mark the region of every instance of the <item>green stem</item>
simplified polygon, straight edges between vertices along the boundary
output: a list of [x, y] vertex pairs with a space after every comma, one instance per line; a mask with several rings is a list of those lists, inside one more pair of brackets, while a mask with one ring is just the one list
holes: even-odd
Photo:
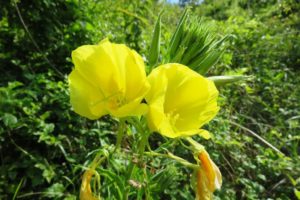
[[190, 143], [191, 147], [191, 149], [195, 152], [201, 152], [205, 149], [203, 145], [200, 144], [194, 140], [190, 137], [185, 137], [184, 139], [188, 142]]
[[131, 177], [134, 170], [135, 166], [131, 160], [129, 167], [129, 171], [127, 177], [125, 179], [126, 181], [125, 186], [126, 184], [125, 189], [125, 191], [123, 195], [123, 200], [128, 200], [128, 195], [130, 187], [130, 185], [128, 185], [128, 179], [129, 181]]
[[163, 157], [168, 158], [174, 160], [179, 163], [189, 168], [197, 170], [199, 169], [199, 166], [195, 164], [191, 163], [188, 161], [169, 152], [167, 154], [163, 154], [155, 152], [145, 152], [146, 155], [155, 156]]
[[144, 134], [143, 134], [139, 144], [138, 150], [139, 156], [141, 159], [145, 150], [146, 145], [148, 140], [149, 134], [148, 132], [144, 132]]
[[[127, 120], [135, 127], [137, 131], [141, 136], [141, 138], [138, 145], [138, 151], [139, 159], [142, 159], [145, 149], [148, 139], [148, 138], [150, 134], [148, 130], [145, 130], [143, 126], [140, 121], [136, 118], [131, 118]], [[131, 160], [128, 171], [128, 174], [125, 180], [126, 180], [125, 186], [126, 185], [127, 185], [123, 196], [123, 200], [127, 200], [130, 188], [130, 187], [128, 184], [128, 180], [130, 180], [135, 167], [135, 165]]]
[[139, 154], [141, 158], [142, 156], [142, 155], [145, 149], [146, 145], [147, 144], [150, 133], [149, 130], [146, 130], [141, 123], [141, 121], [136, 118], [132, 118], [128, 119], [129, 122], [133, 125], [134, 125], [137, 131], [141, 136], [141, 138], [139, 142], [138, 149], [138, 154]]
[[125, 119], [121, 118], [120, 121], [119, 127], [117, 135], [117, 140], [116, 145], [114, 151], [114, 152], [118, 149], [120, 148], [121, 144], [125, 131], [126, 126]]

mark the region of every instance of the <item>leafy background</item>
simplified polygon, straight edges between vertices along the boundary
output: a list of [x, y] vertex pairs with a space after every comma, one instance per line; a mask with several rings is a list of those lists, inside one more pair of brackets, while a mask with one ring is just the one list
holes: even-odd
[[[217, 199], [297, 199], [300, 182], [299, 140], [300, 126], [300, 70], [299, 1], [295, 0], [254, 0], [250, 1], [242, 0], [205, 0], [200, 2], [193, 0], [183, 0], [176, 4], [161, 1], [141, 0], [92, 1], [88, 0], [21, 0], [1, 1], [0, 16], [0, 199], [77, 199], [83, 170], [93, 157], [92, 152], [114, 141], [118, 123], [113, 119], [106, 117], [96, 121], [90, 121], [79, 116], [72, 111], [69, 102], [67, 76], [72, 70], [70, 52], [80, 45], [96, 43], [107, 36], [115, 43], [124, 43], [146, 56], [148, 51], [153, 29], [159, 12], [164, 9], [162, 21], [162, 51], [164, 51], [185, 6], [190, 6], [193, 15], [201, 17], [212, 25], [213, 32], [220, 35], [231, 34], [231, 38], [226, 43], [227, 48], [222, 58], [210, 71], [210, 75], [225, 75], [238, 74], [254, 76], [250, 81], [230, 85], [220, 89], [220, 104], [222, 109], [216, 119], [206, 127], [214, 136], [213, 141], [200, 140], [222, 171], [224, 183], [221, 190], [215, 193]], [[164, 175], [154, 177], [154, 199], [194, 199], [190, 185], [190, 172], [173, 164], [164, 164], [165, 160], [152, 164]], [[253, 136], [253, 132], [261, 136], [282, 152], [284, 156], [280, 155]], [[102, 192], [108, 199], [113, 187], [108, 185]], [[185, 156], [184, 149], [177, 148], [175, 153]], [[151, 142], [155, 146], [160, 136], [154, 136]], [[116, 177], [106, 171], [106, 176]]]

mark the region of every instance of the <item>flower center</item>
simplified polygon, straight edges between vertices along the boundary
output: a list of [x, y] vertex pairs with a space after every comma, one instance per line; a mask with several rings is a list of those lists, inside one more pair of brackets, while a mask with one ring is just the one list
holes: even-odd
[[166, 113], [166, 116], [174, 132], [177, 132], [178, 130], [176, 126], [176, 123], [180, 116], [179, 115], [176, 111], [177, 110], [171, 110], [173, 111], [168, 111], [170, 112]]
[[126, 98], [124, 97], [123, 93], [119, 92], [113, 95], [108, 98], [108, 104], [110, 109], [116, 109], [126, 104], [127, 102]]
[[118, 108], [128, 103], [127, 99], [125, 98], [123, 93], [119, 91], [102, 99], [91, 103], [91, 105], [92, 107], [97, 106], [97, 105], [102, 103], [106, 103], [106, 106], [107, 104], [109, 108], [113, 110]]

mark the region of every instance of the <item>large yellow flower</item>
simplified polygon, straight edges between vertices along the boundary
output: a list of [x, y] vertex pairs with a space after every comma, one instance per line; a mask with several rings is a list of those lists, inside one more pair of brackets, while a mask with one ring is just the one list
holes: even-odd
[[69, 76], [70, 94], [70, 100], [75, 112], [90, 119], [97, 119], [104, 115], [109, 114], [116, 117], [121, 117], [139, 115], [144, 114], [147, 110], [147, 105], [142, 103], [141, 102], [151, 86], [147, 81], [143, 59], [139, 54], [122, 44], [109, 43], [108, 39], [101, 41], [99, 45], [85, 45], [78, 48], [72, 52], [72, 58], [75, 68]]
[[149, 126], [152, 131], [156, 131], [168, 137], [173, 138], [183, 136], [188, 136], [196, 134], [207, 133], [199, 128], [201, 127], [212, 119], [217, 113], [219, 109], [217, 102], [218, 92], [213, 82], [207, 79], [185, 66], [180, 64], [171, 63], [169, 64], [162, 65], [154, 69], [148, 77], [151, 88], [146, 97], [146, 100], [149, 106], [149, 110], [147, 116]]
[[215, 164], [210, 158], [209, 154], [204, 150], [203, 151], [199, 153], [198, 157], [201, 166], [199, 171], [197, 173], [197, 186], [196, 191], [197, 189], [196, 198], [198, 200], [211, 200], [212, 198], [213, 193], [216, 189], [220, 189], [220, 188], [222, 184], [222, 176], [219, 169]]

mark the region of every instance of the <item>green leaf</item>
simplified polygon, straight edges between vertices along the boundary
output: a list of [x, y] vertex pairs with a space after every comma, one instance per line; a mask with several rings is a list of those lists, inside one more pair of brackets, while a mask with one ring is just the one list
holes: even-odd
[[46, 179], [48, 183], [50, 183], [52, 179], [53, 179], [56, 174], [52, 166], [45, 160], [45, 164], [43, 163], [39, 163], [35, 164], [35, 167], [41, 169], [43, 171], [42, 176]]
[[150, 72], [152, 68], [158, 61], [159, 56], [160, 52], [160, 46], [161, 28], [161, 18], [162, 12], [161, 12], [157, 19], [154, 31], [150, 48], [149, 55], [149, 60]]
[[199, 71], [197, 72], [204, 75], [219, 59], [223, 53], [223, 51], [209, 51], [208, 53], [207, 51], [207, 56], [199, 63], [197, 69], [196, 67], [196, 71]]
[[45, 195], [46, 196], [49, 198], [53, 198], [62, 197], [64, 194], [65, 189], [63, 184], [59, 183], [54, 183], [53, 185], [48, 188], [47, 189]]
[[296, 189], [294, 189], [295, 196], [296, 196], [298, 200], [300, 200], [300, 191], [299, 191]]
[[13, 198], [13, 200], [15, 200], [19, 191], [23, 184], [24, 180], [24, 178], [22, 178], [19, 183], [15, 191]]
[[69, 194], [69, 195], [64, 198], [64, 200], [76, 200], [78, 198], [74, 195]]
[[9, 113], [5, 113], [2, 119], [5, 125], [6, 126], [10, 128], [13, 128], [14, 126], [18, 121], [17, 117]]
[[8, 83], [8, 87], [9, 89], [13, 89], [20, 86], [24, 86], [22, 85], [24, 84], [18, 81], [13, 81], [15, 82], [10, 82]]
[[124, 177], [121, 177], [113, 172], [109, 170], [104, 169], [100, 169], [100, 175], [107, 178], [108, 180], [106, 181], [107, 185], [102, 186], [104, 187], [108, 187], [112, 184], [114, 186], [110, 188], [113, 188], [114, 194], [114, 195], [118, 196], [118, 199], [121, 199], [123, 194], [124, 194], [125, 190], [125, 187], [123, 183], [125, 181], [121, 179]]
[[188, 9], [185, 9], [185, 10], [176, 28], [176, 30], [171, 39], [169, 49], [169, 59], [173, 57], [177, 49], [180, 42], [181, 37], [183, 32], [183, 29], [187, 19]]

